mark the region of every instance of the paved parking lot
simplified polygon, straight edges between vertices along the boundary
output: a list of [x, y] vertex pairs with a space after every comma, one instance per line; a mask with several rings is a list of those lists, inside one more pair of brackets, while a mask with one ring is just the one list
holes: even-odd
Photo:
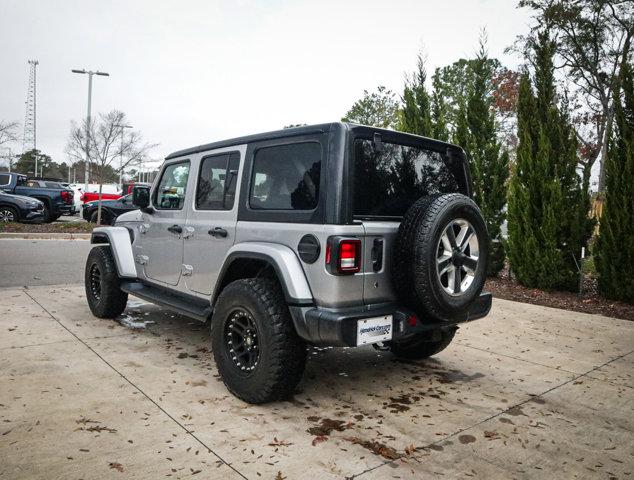
[[229, 395], [218, 377], [210, 352], [208, 327], [131, 298], [125, 317], [116, 322], [99, 320], [90, 315], [80, 285], [0, 289], [3, 310], [0, 321], [0, 478], [180, 478], [319, 479], [357, 477], [362, 479], [429, 478], [442, 475], [446, 478], [633, 478], [634, 466], [634, 323], [495, 299], [491, 317], [462, 327], [451, 347], [432, 360], [405, 363], [372, 348], [311, 350], [307, 370], [299, 392], [288, 402], [259, 406], [248, 405]]

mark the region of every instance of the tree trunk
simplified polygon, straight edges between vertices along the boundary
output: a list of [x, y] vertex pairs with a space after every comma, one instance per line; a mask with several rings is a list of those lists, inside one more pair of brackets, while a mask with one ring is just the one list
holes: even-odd
[[598, 192], [600, 193], [604, 192], [605, 188], [605, 161], [607, 157], [608, 146], [611, 135], [612, 126], [613, 120], [613, 113], [610, 108], [607, 113], [607, 117], [606, 126], [603, 138], [603, 142], [600, 155]]
[[97, 226], [101, 226], [102, 208], [102, 182], [100, 177], [99, 182], [99, 188], [98, 205]]

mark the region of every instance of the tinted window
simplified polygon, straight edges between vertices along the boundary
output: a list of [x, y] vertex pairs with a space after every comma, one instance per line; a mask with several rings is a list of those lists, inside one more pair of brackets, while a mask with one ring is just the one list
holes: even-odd
[[161, 179], [157, 187], [155, 201], [158, 209], [164, 209], [181, 210], [184, 204], [187, 186], [187, 182], [189, 173], [189, 163], [178, 163], [167, 166], [163, 172]]
[[321, 147], [319, 143], [311, 142], [260, 148], [255, 154], [249, 202], [252, 209], [301, 210], [312, 210], [316, 208], [319, 196], [320, 173], [321, 165]]
[[451, 169], [446, 154], [417, 147], [384, 142], [382, 152], [376, 151], [371, 140], [357, 139], [354, 145], [354, 216], [381, 216], [398, 217], [403, 216], [409, 207], [422, 196], [460, 191], [459, 185]]
[[196, 208], [202, 210], [231, 210], [234, 204], [239, 162], [239, 154], [235, 152], [203, 158], [198, 181], [196, 197]]
[[10, 176], [5, 174], [0, 174], [0, 185], [5, 186], [9, 184], [10, 182]]

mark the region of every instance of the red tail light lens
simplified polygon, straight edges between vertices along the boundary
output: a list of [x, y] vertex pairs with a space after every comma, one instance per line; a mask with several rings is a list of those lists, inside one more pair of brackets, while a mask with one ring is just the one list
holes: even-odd
[[326, 250], [326, 264], [330, 273], [337, 275], [358, 273], [361, 269], [361, 239], [335, 236], [329, 238]]
[[72, 192], [68, 191], [62, 191], [61, 194], [62, 201], [65, 203], [72, 203], [73, 196], [74, 196]]
[[348, 272], [355, 273], [360, 271], [360, 250], [361, 244], [360, 240], [343, 240], [340, 244], [340, 252], [338, 266], [339, 272]]

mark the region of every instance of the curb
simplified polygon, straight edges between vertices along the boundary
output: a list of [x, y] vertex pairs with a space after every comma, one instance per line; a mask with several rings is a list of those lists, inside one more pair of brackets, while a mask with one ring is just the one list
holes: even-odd
[[31, 239], [54, 240], [90, 240], [91, 236], [91, 233], [57, 233], [35, 232], [31, 233], [25, 232], [0, 232], [0, 239]]

